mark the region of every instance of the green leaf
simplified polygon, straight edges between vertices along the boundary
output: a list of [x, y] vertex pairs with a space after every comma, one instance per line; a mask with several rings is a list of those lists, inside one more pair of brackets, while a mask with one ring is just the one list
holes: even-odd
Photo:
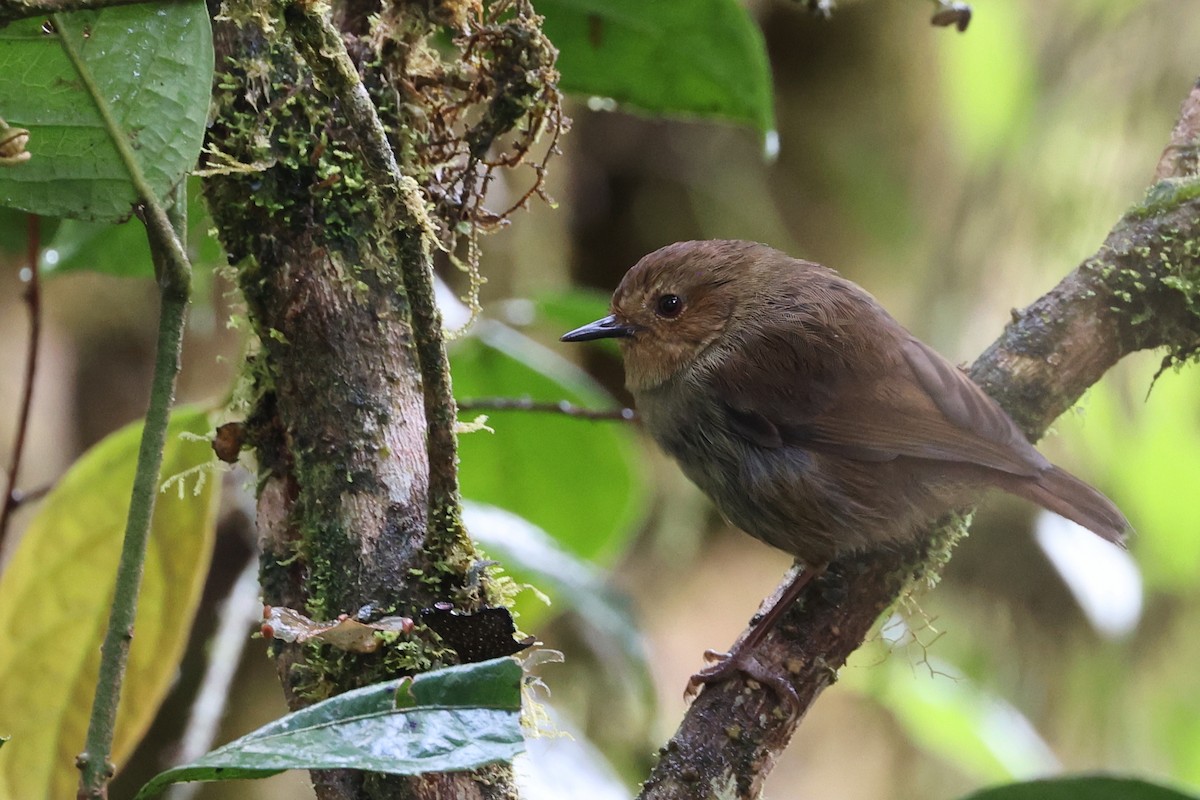
[[1092, 776], [1042, 780], [990, 788], [973, 794], [963, 800], [1197, 800], [1194, 796], [1136, 779], [1101, 776]]
[[4, 98], [3, 115], [10, 125], [29, 129], [29, 162], [0, 170], [0, 204], [43, 215], [117, 222], [128, 217], [139, 198], [116, 141], [128, 146], [135, 163], [156, 196], [163, 200], [194, 164], [200, 151], [207, 117], [213, 66], [211, 30], [205, 3], [195, 0], [120, 7], [53, 16], [56, 31], [43, 32], [43, 18], [22, 20], [0, 29], [0, 97]]
[[[536, 297], [532, 301], [534, 314], [531, 322], [544, 329], [556, 340], [564, 333], [599, 319], [607, 314], [611, 303], [611, 292], [576, 287], [570, 289]], [[602, 339], [588, 343], [589, 347], [603, 347], [615, 356], [620, 353], [617, 339]]]
[[95, 223], [68, 219], [63, 221], [49, 247], [43, 250], [40, 267], [44, 275], [55, 276], [78, 271], [91, 271], [122, 277], [152, 278], [154, 273], [146, 231], [142, 225], [132, 221], [121, 224]]
[[545, 16], [544, 32], [559, 49], [560, 87], [569, 92], [608, 98], [631, 107], [656, 114], [714, 117], [751, 125], [764, 132], [774, 130], [773, 95], [770, 70], [761, 31], [738, 0], [539, 0], [536, 10]]
[[[115, 224], [78, 221], [43, 218], [43, 225], [49, 222], [56, 223], [55, 228], [43, 235], [44, 245], [40, 267], [44, 276], [53, 277], [79, 271], [97, 272], [117, 277], [154, 278], [154, 269], [144, 225], [131, 222]], [[213, 224], [200, 194], [199, 178], [189, 178], [186, 244], [193, 267], [193, 315], [203, 308], [205, 294], [204, 287], [213, 268], [225, 263], [224, 256], [214, 234]]]
[[[99, 649], [108, 616], [142, 428], [139, 422], [108, 436], [80, 458], [41, 503], [0, 578], [0, 731], [14, 738], [0, 753], [0, 799], [73, 796], [78, 776], [73, 759], [82, 746], [99, 664]], [[175, 675], [200, 597], [212, 550], [218, 482], [210, 477], [199, 486], [194, 475], [157, 497], [135, 631], [118, 716], [112, 756], [118, 765], [127, 758], [151, 722]], [[178, 409], [171, 418], [161, 474], [169, 478], [214, 461], [208, 442], [181, 438], [181, 434], [204, 435], [211, 429], [205, 410]]]
[[519, 719], [521, 666], [509, 657], [428, 672], [411, 679], [391, 681], [351, 691], [285, 716], [206, 755], [191, 764], [167, 770], [148, 782], [138, 793], [137, 800], [154, 796], [175, 782], [262, 778], [289, 769], [357, 769], [394, 774], [457, 771], [510, 760], [525, 748]]
[[[464, 497], [510, 510], [550, 533], [567, 551], [603, 564], [618, 555], [644, 512], [647, 496], [638, 444], [631, 429], [622, 423], [590, 421], [554, 414], [513, 411], [463, 412], [464, 420], [485, 412], [495, 433], [476, 432], [460, 436], [461, 480]], [[554, 352], [507, 327], [486, 320], [476, 325], [477, 336], [459, 342], [450, 355], [457, 399], [496, 397], [527, 397], [540, 401], [566, 400], [586, 406], [606, 408], [616, 404], [581, 371]]]

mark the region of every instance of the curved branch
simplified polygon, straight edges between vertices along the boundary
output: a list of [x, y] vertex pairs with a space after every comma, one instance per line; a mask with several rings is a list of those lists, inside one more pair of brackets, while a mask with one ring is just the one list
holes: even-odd
[[[1123, 356], [1140, 349], [1169, 347], [1168, 361], [1178, 361], [1200, 349], [1200, 182], [1196, 178], [1200, 83], [1186, 101], [1146, 202], [1124, 214], [1098, 251], [1048, 293], [1019, 314], [971, 368], [971, 375], [1035, 438]], [[758, 662], [790, 675], [805, 711], [836, 677], [836, 671], [865, 638], [877, 618], [919, 578], [935, 579], [956, 537], [957, 525], [937, 527], [925, 542], [909, 550], [866, 554], [837, 561], [793, 608], [754, 653]], [[777, 754], [787, 745], [800, 720], [786, 715], [769, 689], [732, 680], [706, 688], [694, 702], [643, 788], [641, 798], [657, 800], [710, 797], [756, 798]]]

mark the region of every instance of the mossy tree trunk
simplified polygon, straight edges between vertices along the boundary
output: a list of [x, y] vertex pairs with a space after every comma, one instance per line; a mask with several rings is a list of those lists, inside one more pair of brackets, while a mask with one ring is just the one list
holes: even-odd
[[[436, 83], [426, 42], [447, 21], [462, 31], [473, 8], [477, 25], [497, 22], [469, 5], [402, 3], [388, 9], [347, 2], [329, 19], [321, 6], [293, 5], [281, 15], [264, 4], [212, 4], [218, 69], [212, 124], [207, 141], [205, 194], [247, 306], [250, 325], [261, 345], [248, 363], [249, 403], [244, 433], [259, 462], [258, 516], [264, 601], [328, 620], [342, 614], [371, 619], [395, 613], [419, 619], [420, 610], [442, 600], [468, 611], [490, 603], [490, 585], [458, 520], [453, 433], [454, 410], [431, 290], [431, 251], [470, 215], [431, 196], [430, 167], [447, 153], [422, 154], [434, 128], [417, 126], [409, 116], [420, 97], [405, 97], [417, 79]], [[340, 652], [325, 645], [271, 644], [288, 703], [293, 709], [355, 687], [456, 659], [419, 625], [416, 632], [368, 654]], [[516, 796], [508, 765], [466, 773], [400, 778], [349, 771], [328, 771], [313, 775], [320, 798], [502, 798]], [[478, 142], [463, 142], [468, 158], [459, 177], [458, 203], [477, 202]], [[511, 129], [529, 108], [520, 106], [486, 131], [493, 138]], [[484, 87], [463, 101], [489, 101], [487, 89], [513, 92], [513, 87]], [[536, 19], [517, 14], [520, 25], [536, 30]], [[553, 49], [535, 51], [552, 67]], [[412, 63], [422, 64], [420, 77], [405, 74]], [[468, 85], [450, 75], [445, 85]]]

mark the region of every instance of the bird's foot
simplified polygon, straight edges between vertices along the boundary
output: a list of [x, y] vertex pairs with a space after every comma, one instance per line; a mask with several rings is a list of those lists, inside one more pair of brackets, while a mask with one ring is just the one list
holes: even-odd
[[801, 714], [802, 706], [798, 693], [788, 677], [780, 671], [771, 669], [757, 660], [752, 653], [742, 648], [735, 648], [733, 652], [705, 651], [705, 660], [713, 662], [690, 677], [685, 693], [685, 701], [689, 703], [697, 696], [703, 686], [723, 682], [732, 678], [739, 673], [770, 689], [784, 706], [790, 719], [798, 720]]

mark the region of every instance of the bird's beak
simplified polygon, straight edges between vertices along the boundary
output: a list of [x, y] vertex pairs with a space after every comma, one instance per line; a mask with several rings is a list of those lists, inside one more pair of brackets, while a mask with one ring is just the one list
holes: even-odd
[[628, 338], [634, 334], [635, 328], [631, 325], [620, 323], [613, 314], [564, 334], [560, 340], [564, 342], [576, 342], [593, 340], [605, 338]]

